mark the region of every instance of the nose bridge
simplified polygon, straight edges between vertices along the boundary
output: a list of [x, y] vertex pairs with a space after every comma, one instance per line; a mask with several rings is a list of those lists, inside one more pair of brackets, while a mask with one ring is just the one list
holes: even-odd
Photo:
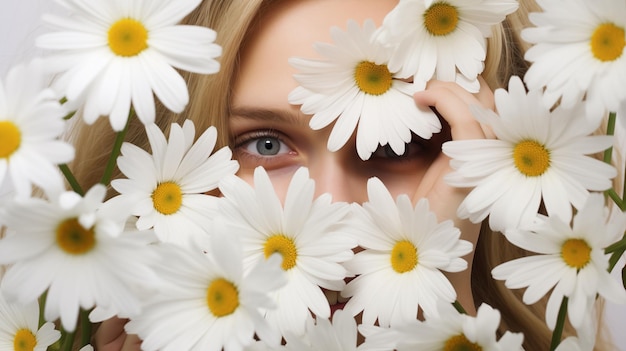
[[333, 202], [357, 202], [361, 203], [366, 200], [366, 188], [365, 184], [351, 168], [348, 163], [341, 160], [338, 153], [325, 152], [309, 164], [310, 177], [315, 180], [316, 196], [326, 193], [331, 193]]

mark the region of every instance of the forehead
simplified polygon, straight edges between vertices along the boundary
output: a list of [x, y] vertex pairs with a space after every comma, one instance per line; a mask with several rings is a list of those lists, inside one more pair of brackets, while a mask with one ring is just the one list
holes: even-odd
[[282, 97], [281, 101], [274, 101], [285, 103], [287, 94], [298, 85], [292, 77], [296, 71], [288, 63], [289, 57], [320, 58], [313, 48], [315, 42], [332, 42], [329, 29], [334, 25], [344, 30], [349, 19], [353, 19], [361, 25], [367, 19], [372, 19], [377, 25], [381, 24], [385, 15], [397, 4], [397, 0], [283, 0], [272, 6], [262, 15], [254, 28], [250, 32], [240, 56], [240, 66], [235, 80], [233, 104], [237, 106], [256, 101], [261, 94], [265, 100], [270, 99], [269, 93], [278, 98]]

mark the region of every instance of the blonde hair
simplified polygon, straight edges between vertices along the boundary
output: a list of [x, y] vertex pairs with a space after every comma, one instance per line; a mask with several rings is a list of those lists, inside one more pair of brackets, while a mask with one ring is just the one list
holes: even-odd
[[[157, 123], [166, 133], [171, 123], [181, 123], [186, 119], [193, 120], [199, 133], [212, 125], [218, 129], [218, 147], [230, 144], [228, 121], [233, 82], [238, 70], [241, 49], [245, 46], [248, 32], [253, 29], [257, 20], [274, 3], [281, 0], [204, 0], [200, 6], [183, 21], [188, 24], [204, 26], [214, 29], [218, 33], [216, 42], [223, 47], [220, 72], [213, 75], [201, 75], [182, 73], [188, 84], [190, 95], [190, 102], [183, 114], [173, 114], [157, 103]], [[472, 289], [476, 307], [485, 302], [502, 312], [501, 332], [507, 330], [524, 333], [524, 349], [529, 350], [549, 350], [551, 334], [544, 321], [546, 299], [529, 307], [521, 302], [522, 290], [508, 290], [502, 282], [494, 280], [491, 276], [491, 269], [500, 263], [528, 254], [522, 250], [508, 243], [502, 234], [489, 232], [487, 225], [483, 225], [476, 249], [472, 271]], [[528, 25], [528, 13], [541, 10], [532, 0], [520, 0], [520, 11], [509, 16], [505, 22], [494, 28], [492, 37], [488, 41], [489, 48], [483, 76], [492, 89], [505, 87], [511, 75], [523, 76], [529, 65], [522, 56], [529, 45], [519, 38], [520, 30]], [[97, 182], [110, 151], [101, 146], [113, 145], [114, 135], [106, 119], [99, 119], [94, 126], [85, 126], [79, 122], [72, 133], [77, 150], [76, 159], [71, 165], [82, 184], [88, 187]], [[135, 118], [126, 137], [126, 141], [145, 148], [149, 147], [142, 124]], [[564, 334], [569, 335], [575, 332], [568, 324]], [[121, 175], [116, 171], [115, 177]]]

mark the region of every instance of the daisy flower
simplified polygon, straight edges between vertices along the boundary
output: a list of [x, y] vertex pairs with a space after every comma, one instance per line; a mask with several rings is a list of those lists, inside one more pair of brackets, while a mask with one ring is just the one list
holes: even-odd
[[113, 221], [103, 217], [97, 211], [105, 195], [106, 189], [101, 185], [96, 185], [87, 192], [84, 198], [73, 192], [64, 192], [51, 202], [38, 198], [26, 199], [7, 208], [3, 220], [8, 229], [8, 235], [0, 241], [0, 264], [10, 264], [2, 281], [0, 287], [10, 301], [16, 300], [23, 305], [35, 301], [46, 289], [45, 320], [52, 321], [60, 318], [64, 329], [71, 332], [75, 329], [79, 308], [90, 309], [97, 305], [115, 309], [127, 315], [139, 313], [140, 300], [133, 294], [137, 286], [151, 287], [158, 281], [150, 266], [156, 258], [148, 245], [156, 238], [150, 233], [126, 233]]
[[313, 46], [326, 59], [317, 59], [291, 58], [289, 63], [300, 71], [294, 77], [300, 85], [290, 93], [288, 99], [291, 104], [300, 105], [303, 113], [313, 115], [309, 124], [312, 129], [319, 130], [329, 125], [336, 119], [327, 144], [329, 151], [336, 151], [343, 147], [356, 129], [356, 148], [361, 159], [367, 160], [379, 145], [389, 145], [396, 154], [401, 155], [405, 152], [405, 144], [411, 142], [412, 132], [422, 138], [427, 139], [441, 130], [441, 122], [431, 110], [418, 108], [413, 99], [413, 95], [417, 90], [415, 86], [398, 78], [395, 71], [389, 69], [387, 64], [391, 56], [391, 50], [372, 41], [376, 28], [372, 20], [366, 20], [362, 28], [352, 20], [347, 23], [347, 32], [335, 27], [330, 29], [335, 44], [317, 43]]
[[182, 112], [189, 99], [186, 83], [175, 68], [197, 73], [208, 74], [218, 72], [219, 65], [215, 58], [221, 54], [221, 47], [213, 43], [217, 34], [213, 30], [198, 26], [176, 25], [199, 4], [201, 0], [154, 0], [147, 2], [139, 0], [116, 1], [86, 0], [56, 0], [71, 13], [67, 18], [49, 15], [43, 18], [60, 31], [39, 36], [36, 42], [38, 47], [54, 50], [54, 54], [47, 59], [50, 72], [60, 75], [55, 85], [71, 103], [84, 102], [83, 117], [87, 123], [92, 123], [101, 115], [109, 115], [111, 125], [116, 130], [122, 130], [126, 123], [131, 105], [141, 121], [147, 124], [155, 121], [154, 93], [169, 110], [178, 113]]
[[307, 319], [306, 330], [306, 334], [300, 338], [289, 333], [285, 336], [286, 342], [286, 351], [325, 351], [330, 350], [353, 351], [357, 351], [357, 325], [355, 320], [352, 315], [342, 310], [337, 310], [332, 317], [332, 324], [329, 319], [319, 318], [314, 320], [311, 316]]
[[504, 20], [507, 15], [517, 10], [519, 1], [513, 0], [403, 0], [391, 11], [385, 17], [377, 40], [397, 48], [388, 64], [390, 69], [396, 71], [403, 79], [413, 76], [414, 82], [423, 88], [428, 80], [435, 79], [446, 81], [455, 81], [471, 92], [479, 91], [477, 76], [483, 71], [486, 54], [486, 37], [491, 36], [491, 28]]
[[285, 347], [283, 346], [275, 346], [271, 347], [262, 341], [257, 341], [246, 347], [243, 349], [246, 351], [287, 351]]
[[545, 87], [544, 99], [549, 107], [560, 99], [560, 104], [568, 108], [584, 97], [589, 103], [589, 111], [600, 118], [606, 110], [616, 112], [626, 99], [626, 91], [620, 88], [626, 78], [626, 56], [624, 52], [626, 45], [626, 3], [622, 1], [606, 0], [593, 1], [575, 0], [568, 3], [567, 11], [563, 11], [563, 7], [561, 3], [545, 0], [537, 0], [544, 12], [530, 14], [529, 18], [536, 27], [523, 29], [521, 34], [525, 41], [535, 44], [525, 53], [525, 59], [533, 63], [523, 78], [531, 90]]
[[437, 300], [441, 300], [451, 303], [456, 300], [456, 293], [451, 284], [441, 271], [458, 272], [467, 269], [467, 262], [460, 257], [472, 251], [472, 244], [460, 238], [460, 230], [449, 220], [438, 223], [435, 214], [429, 210], [428, 199], [422, 198], [414, 207], [407, 195], [400, 195], [395, 202], [383, 183], [377, 178], [371, 178], [367, 185], [369, 201], [360, 206], [354, 205], [353, 231], [358, 235], [359, 246], [364, 249], [345, 264], [351, 273], [358, 275], [354, 280], [350, 281], [342, 292], [343, 297], [351, 297], [344, 309], [355, 315], [363, 310], [363, 324], [374, 324], [378, 318], [378, 324], [384, 327], [408, 322], [417, 318], [419, 306], [427, 313], [435, 313]]
[[208, 253], [176, 246], [165, 247], [159, 273], [169, 284], [163, 286], [144, 308], [141, 314], [130, 321], [126, 326], [127, 332], [137, 334], [142, 340], [142, 350], [227, 350], [240, 350], [253, 343], [255, 333], [269, 345], [280, 345], [280, 335], [276, 330], [272, 330], [262, 316], [261, 310], [274, 308], [275, 304], [269, 294], [286, 283], [285, 273], [281, 269], [280, 257], [276, 255], [267, 261], [262, 261], [245, 273], [243, 265], [243, 254], [237, 238], [219, 230], [211, 238]]
[[371, 350], [378, 349], [374, 345], [391, 345], [390, 349], [401, 351], [416, 350], [428, 351], [451, 350], [509, 351], [516, 350], [522, 350], [523, 334], [507, 332], [497, 341], [496, 335], [500, 322], [500, 312], [483, 303], [478, 309], [475, 317], [457, 312], [451, 304], [439, 303], [437, 307], [438, 315], [427, 316], [425, 321], [414, 320], [410, 323], [389, 329], [368, 327], [358, 329], [366, 334], [366, 339], [362, 350]]
[[37, 300], [25, 305], [15, 304], [9, 304], [0, 292], [0, 350], [11, 350], [20, 351], [25, 350], [42, 351], [46, 351], [50, 345], [59, 340], [61, 333], [55, 329], [53, 322], [44, 323], [41, 327], [38, 327], [39, 317], [39, 306]]
[[[15, 200], [16, 196], [15, 190], [12, 183], [10, 179], [5, 179], [5, 181], [0, 183], [0, 213]], [[0, 229], [3, 225], [1, 221], [2, 215], [0, 215]], [[0, 278], [2, 276], [0, 273]]]
[[340, 292], [345, 286], [344, 278], [349, 274], [341, 264], [353, 257], [352, 248], [356, 247], [356, 242], [349, 233], [348, 223], [344, 220], [348, 215], [351, 207], [346, 203], [331, 203], [331, 194], [325, 193], [314, 199], [315, 185], [306, 168], [300, 168], [294, 174], [288, 187], [283, 206], [275, 191], [269, 177], [263, 167], [257, 167], [254, 173], [254, 188], [243, 180], [235, 176], [224, 179], [220, 186], [225, 202], [219, 205], [229, 228], [228, 232], [240, 237], [244, 252], [246, 267], [256, 264], [274, 253], [280, 253], [283, 259], [282, 268], [287, 272], [288, 284], [273, 294], [278, 305], [278, 309], [267, 311], [265, 316], [273, 326], [277, 326], [284, 336], [286, 331], [301, 336], [305, 329], [306, 317], [312, 313], [321, 318], [330, 318], [330, 306], [321, 288]]
[[213, 153], [216, 144], [217, 132], [215, 127], [211, 127], [204, 131], [194, 144], [195, 128], [192, 120], [186, 120], [183, 125], [172, 124], [168, 140], [156, 124], [146, 125], [146, 130], [153, 155], [130, 143], [123, 144], [120, 156], [117, 161], [120, 171], [129, 178], [113, 180], [110, 185], [121, 194], [106, 202], [106, 210], [117, 212], [117, 216], [124, 216], [129, 213], [138, 216], [137, 228], [141, 230], [153, 228], [160, 240], [184, 245], [191, 244], [195, 236], [206, 234], [212, 215], [216, 212], [217, 198], [206, 193], [217, 188], [219, 182], [224, 176], [235, 173], [238, 169], [238, 162], [231, 159], [232, 153], [228, 147], [224, 147]]
[[525, 257], [506, 262], [494, 268], [491, 273], [495, 279], [505, 280], [505, 285], [511, 289], [527, 288], [523, 296], [524, 303], [533, 304], [553, 289], [546, 308], [546, 323], [552, 330], [555, 326], [557, 316], [563, 297], [568, 297], [568, 317], [574, 327], [579, 328], [586, 318], [597, 293], [613, 303], [626, 303], [626, 290], [607, 272], [609, 256], [604, 253], [604, 249], [623, 235], [626, 218], [623, 214], [621, 220], [607, 223], [607, 215], [603, 195], [594, 193], [590, 195], [587, 201], [574, 218], [572, 227], [558, 217], [549, 217], [541, 220], [525, 229], [507, 230], [505, 234], [509, 241], [519, 247], [539, 254]]
[[[555, 351], [592, 351], [596, 342], [597, 324], [597, 318], [584, 318], [582, 326], [576, 329], [577, 336], [570, 336], [561, 341]], [[589, 315], [594, 316], [594, 311]]]
[[594, 347], [594, 344], [589, 345], [588, 341], [577, 337], [570, 336], [560, 342], [555, 351], [592, 351]]
[[532, 90], [527, 94], [520, 77], [512, 77], [509, 83], [509, 92], [499, 88], [495, 93], [495, 102], [499, 117], [493, 111], [472, 106], [472, 111], [477, 120], [491, 127], [498, 140], [469, 140], [445, 142], [442, 147], [443, 152], [452, 158], [451, 165], [455, 170], [445, 177], [448, 184], [459, 187], [474, 187], [461, 204], [457, 213], [460, 218], [468, 218], [477, 224], [489, 215], [489, 224], [493, 230], [502, 231], [507, 228], [514, 228], [533, 221], [542, 200], [550, 216], [558, 216], [568, 223], [572, 213], [572, 207], [581, 208], [590, 191], [602, 191], [611, 188], [611, 180], [617, 173], [615, 168], [599, 160], [586, 156], [606, 149], [612, 145], [613, 139], [609, 136], [590, 136], [597, 128], [600, 121], [592, 122], [586, 119], [583, 103], [578, 103], [571, 109], [558, 107], [551, 111], [541, 103], [541, 90]]
[[3, 184], [11, 182], [17, 196], [26, 197], [31, 195], [33, 184], [45, 189], [52, 188], [62, 188], [63, 179], [56, 165], [71, 161], [74, 157], [74, 149], [69, 143], [58, 140], [65, 130], [64, 118], [66, 111], [54, 97], [54, 92], [46, 88], [41, 61], [33, 61], [28, 64], [24, 64], [13, 67], [8, 73], [4, 82], [0, 79], [0, 187], [5, 188]]

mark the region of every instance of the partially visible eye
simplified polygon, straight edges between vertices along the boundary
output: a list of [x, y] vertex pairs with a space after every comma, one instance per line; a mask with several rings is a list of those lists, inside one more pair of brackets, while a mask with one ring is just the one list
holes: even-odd
[[[404, 154], [400, 155], [396, 154], [393, 150], [389, 144], [387, 144], [383, 146], [379, 146], [376, 151], [375, 150], [371, 157], [382, 158], [395, 158], [402, 157]], [[405, 148], [405, 154], [406, 152], [407, 151]]]
[[298, 164], [298, 153], [295, 148], [289, 136], [279, 131], [272, 129], [260, 129], [242, 133], [234, 136], [233, 156], [239, 163], [241, 169], [253, 169], [259, 166], [264, 167], [267, 171], [288, 168]]
[[401, 160], [410, 158], [418, 156], [425, 151], [425, 146], [418, 142], [414, 141], [405, 145], [405, 152], [399, 155], [395, 153], [389, 144], [383, 146], [379, 146], [376, 151], [372, 154], [372, 158], [383, 159], [396, 160], [400, 161]]
[[269, 136], [265, 136], [249, 142], [246, 148], [248, 152], [256, 152], [261, 155], [266, 156], [273, 156], [282, 153], [288, 152], [288, 147], [281, 141], [277, 138]]
[[289, 153], [293, 150], [286, 144], [276, 132], [267, 130], [268, 131], [256, 131], [243, 136], [237, 139], [235, 148], [251, 156], [262, 157], [271, 157]]

